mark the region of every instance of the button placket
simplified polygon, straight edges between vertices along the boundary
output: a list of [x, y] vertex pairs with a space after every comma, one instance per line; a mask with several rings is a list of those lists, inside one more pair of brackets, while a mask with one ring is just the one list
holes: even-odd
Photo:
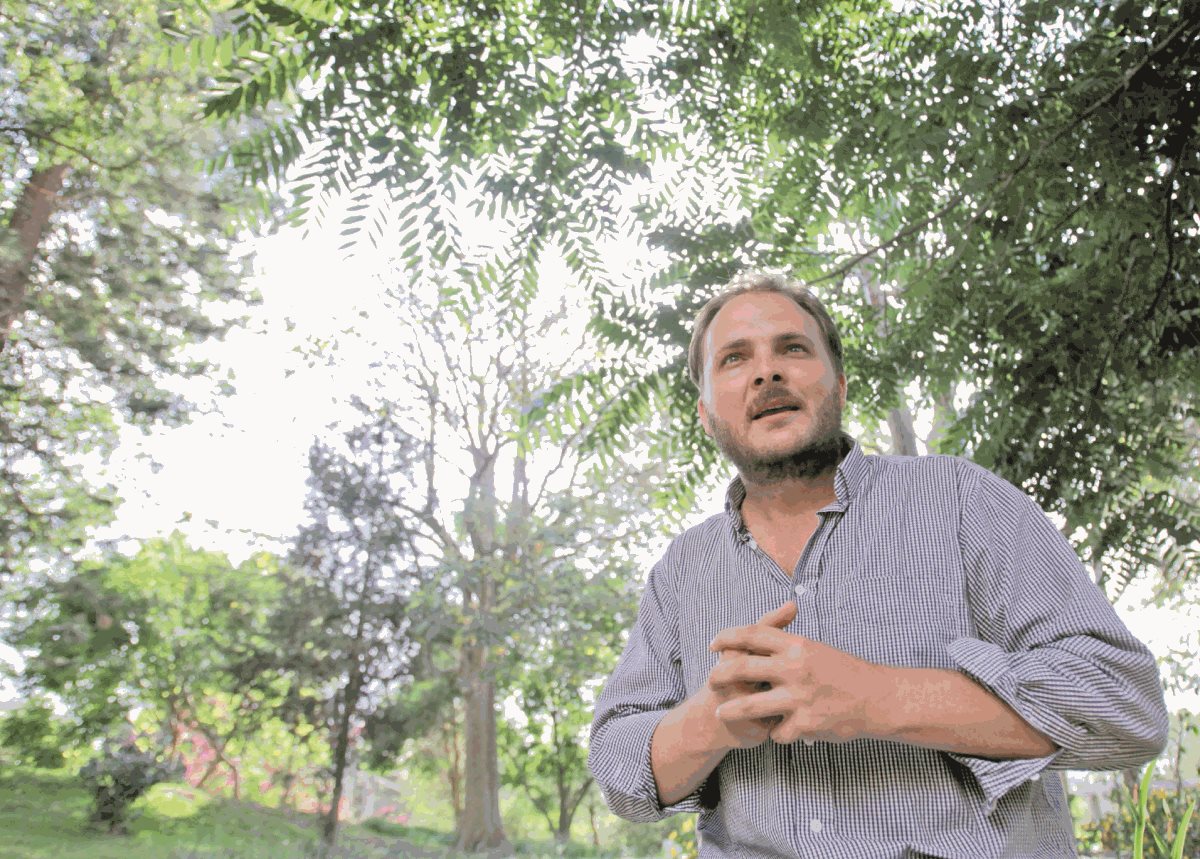
[[839, 511], [827, 509], [818, 513], [819, 524], [802, 553], [792, 574], [792, 589], [798, 604], [809, 617], [803, 634], [819, 638], [820, 632], [816, 622], [816, 616], [812, 613], [816, 607], [812, 601], [816, 599], [819, 559], [823, 555], [830, 536], [837, 524]]

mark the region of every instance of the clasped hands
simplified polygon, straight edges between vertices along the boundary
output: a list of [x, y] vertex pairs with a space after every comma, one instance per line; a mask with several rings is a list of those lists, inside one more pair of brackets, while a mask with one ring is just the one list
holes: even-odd
[[722, 630], [713, 640], [709, 649], [720, 653], [720, 659], [709, 675], [706, 687], [717, 717], [721, 744], [734, 748], [752, 748], [769, 738], [780, 744], [818, 740], [843, 742], [872, 734], [873, 704], [884, 667], [818, 642], [783, 631], [796, 615], [796, 605], [792, 601], [762, 616], [756, 624]]

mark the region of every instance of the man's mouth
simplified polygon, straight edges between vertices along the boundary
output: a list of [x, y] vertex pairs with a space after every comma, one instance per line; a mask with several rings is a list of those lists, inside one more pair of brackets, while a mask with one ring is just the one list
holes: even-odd
[[752, 420], [757, 420], [761, 418], [786, 412], [799, 411], [799, 406], [791, 403], [772, 405], [753, 414]]

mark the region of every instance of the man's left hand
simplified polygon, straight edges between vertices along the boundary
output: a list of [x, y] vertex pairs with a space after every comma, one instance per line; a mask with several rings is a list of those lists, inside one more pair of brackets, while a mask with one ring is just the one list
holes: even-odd
[[723, 630], [713, 640], [709, 649], [723, 654], [708, 680], [714, 688], [745, 688], [747, 684], [760, 686], [764, 691], [740, 695], [719, 705], [717, 717], [728, 722], [776, 717], [780, 720], [769, 735], [777, 743], [786, 744], [801, 740], [847, 741], [873, 735], [874, 704], [887, 668], [826, 645], [761, 623]]

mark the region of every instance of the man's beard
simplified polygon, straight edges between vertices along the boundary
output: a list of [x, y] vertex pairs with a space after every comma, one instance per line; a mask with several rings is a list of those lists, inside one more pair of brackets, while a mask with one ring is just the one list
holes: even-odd
[[843, 435], [841, 429], [841, 409], [837, 396], [828, 396], [812, 416], [813, 421], [808, 438], [800, 441], [794, 449], [767, 454], [759, 454], [738, 442], [733, 436], [728, 424], [710, 414], [710, 422], [714, 440], [722, 452], [737, 468], [744, 481], [760, 484], [773, 484], [792, 479], [810, 479], [836, 468], [843, 454]]

